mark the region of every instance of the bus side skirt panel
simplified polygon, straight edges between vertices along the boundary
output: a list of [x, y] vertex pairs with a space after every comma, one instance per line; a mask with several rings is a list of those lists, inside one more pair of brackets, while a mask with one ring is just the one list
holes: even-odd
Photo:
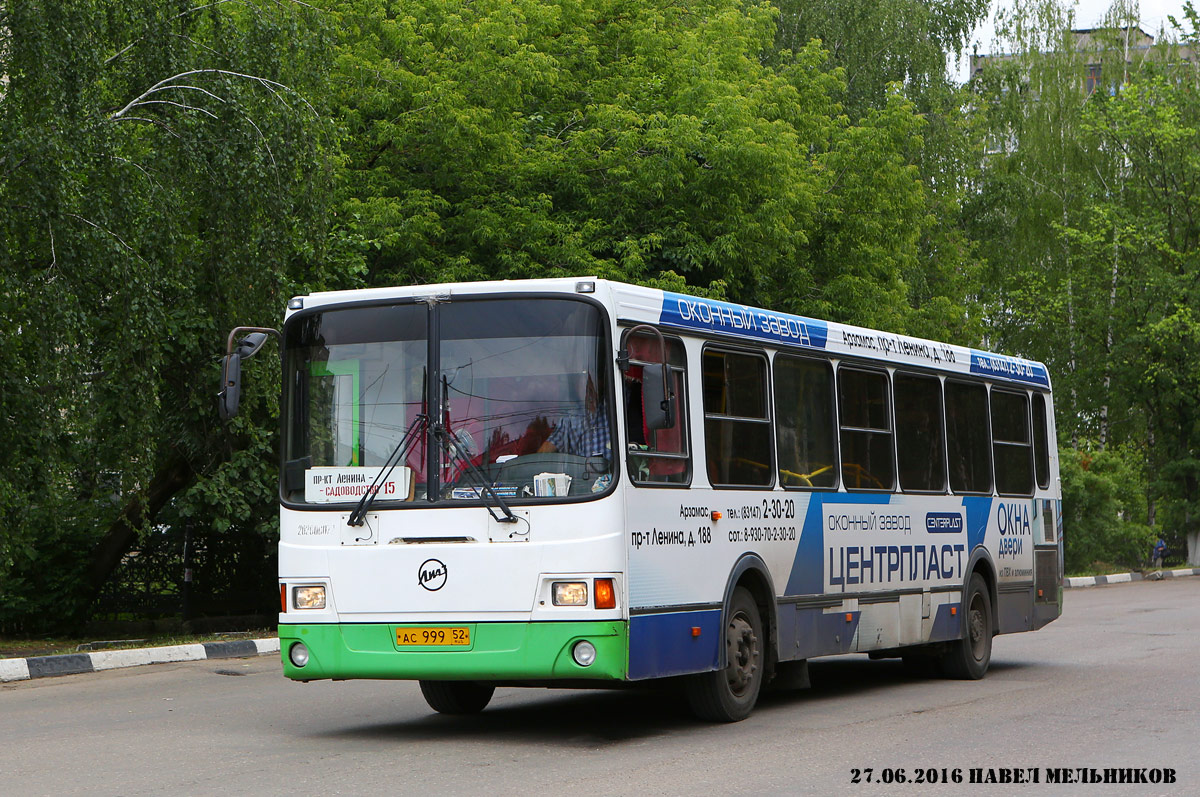
[[840, 611], [832, 612], [817, 608], [795, 609], [795, 640], [792, 644], [795, 653], [786, 657], [781, 654], [781, 659], [805, 659], [828, 655], [837, 655], [851, 652], [861, 616], [860, 611], [844, 612]]
[[629, 647], [628, 680], [639, 680], [710, 671], [719, 669], [722, 609], [633, 615], [629, 622]]

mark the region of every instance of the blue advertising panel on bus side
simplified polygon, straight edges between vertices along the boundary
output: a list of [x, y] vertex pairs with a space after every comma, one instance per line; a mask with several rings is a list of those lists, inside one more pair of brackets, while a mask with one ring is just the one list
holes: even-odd
[[776, 313], [743, 305], [667, 292], [664, 292], [660, 324], [690, 330], [698, 330], [788, 345], [825, 350], [828, 336], [828, 325], [823, 322], [782, 313]]
[[1040, 364], [1007, 356], [984, 352], [972, 349], [970, 370], [971, 374], [977, 374], [994, 378], [1002, 378], [1049, 388], [1049, 378], [1045, 367]]

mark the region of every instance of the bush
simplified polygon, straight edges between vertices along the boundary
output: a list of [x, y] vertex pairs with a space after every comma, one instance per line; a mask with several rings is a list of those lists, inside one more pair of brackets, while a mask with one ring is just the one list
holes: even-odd
[[1146, 481], [1140, 465], [1140, 453], [1132, 447], [1102, 450], [1085, 447], [1075, 450], [1065, 447], [1061, 451], [1061, 469], [1063, 497], [1065, 568], [1068, 573], [1087, 571], [1097, 562], [1108, 562], [1120, 567], [1139, 568], [1147, 561], [1157, 533], [1146, 524]]

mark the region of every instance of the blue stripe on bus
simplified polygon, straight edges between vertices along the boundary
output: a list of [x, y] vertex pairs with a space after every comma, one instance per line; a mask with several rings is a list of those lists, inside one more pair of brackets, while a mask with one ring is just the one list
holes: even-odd
[[790, 576], [786, 588], [785, 595], [802, 595], [825, 594], [825, 588], [824, 503], [875, 505], [887, 505], [891, 498], [892, 494], [824, 493], [813, 493], [810, 499]]
[[[719, 648], [721, 637], [721, 609], [642, 615], [630, 617], [629, 632], [629, 658], [628, 679], [636, 680], [716, 670], [719, 665]], [[694, 635], [692, 628], [700, 628], [700, 635]]]
[[829, 325], [825, 322], [784, 313], [774, 312], [748, 306], [668, 292], [664, 292], [659, 324], [686, 330], [698, 330], [757, 340], [816, 349], [826, 349]]
[[984, 542], [985, 535], [993, 501], [993, 496], [965, 496], [962, 500], [967, 519], [967, 530], [968, 554]]
[[1049, 378], [1045, 367], [1040, 364], [1011, 357], [971, 349], [970, 373], [1001, 378], [1049, 388]]

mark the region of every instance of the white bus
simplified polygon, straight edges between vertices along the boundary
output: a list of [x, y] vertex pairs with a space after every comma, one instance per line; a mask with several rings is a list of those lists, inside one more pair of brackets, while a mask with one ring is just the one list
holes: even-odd
[[[802, 684], [810, 657], [851, 653], [900, 658], [960, 678], [982, 678], [989, 665], [993, 635], [1038, 629], [1061, 614], [1061, 505], [1050, 380], [1040, 363], [910, 337], [591, 278], [383, 288], [292, 298], [281, 335], [283, 364], [279, 635], [284, 673], [291, 679], [416, 679], [432, 709], [452, 714], [482, 711], [497, 685], [577, 685], [679, 679], [697, 716], [726, 722], [744, 718], [771, 679]], [[269, 330], [258, 330], [235, 347], [231, 333], [221, 400], [223, 415], [236, 412], [240, 359], [257, 351]]]

